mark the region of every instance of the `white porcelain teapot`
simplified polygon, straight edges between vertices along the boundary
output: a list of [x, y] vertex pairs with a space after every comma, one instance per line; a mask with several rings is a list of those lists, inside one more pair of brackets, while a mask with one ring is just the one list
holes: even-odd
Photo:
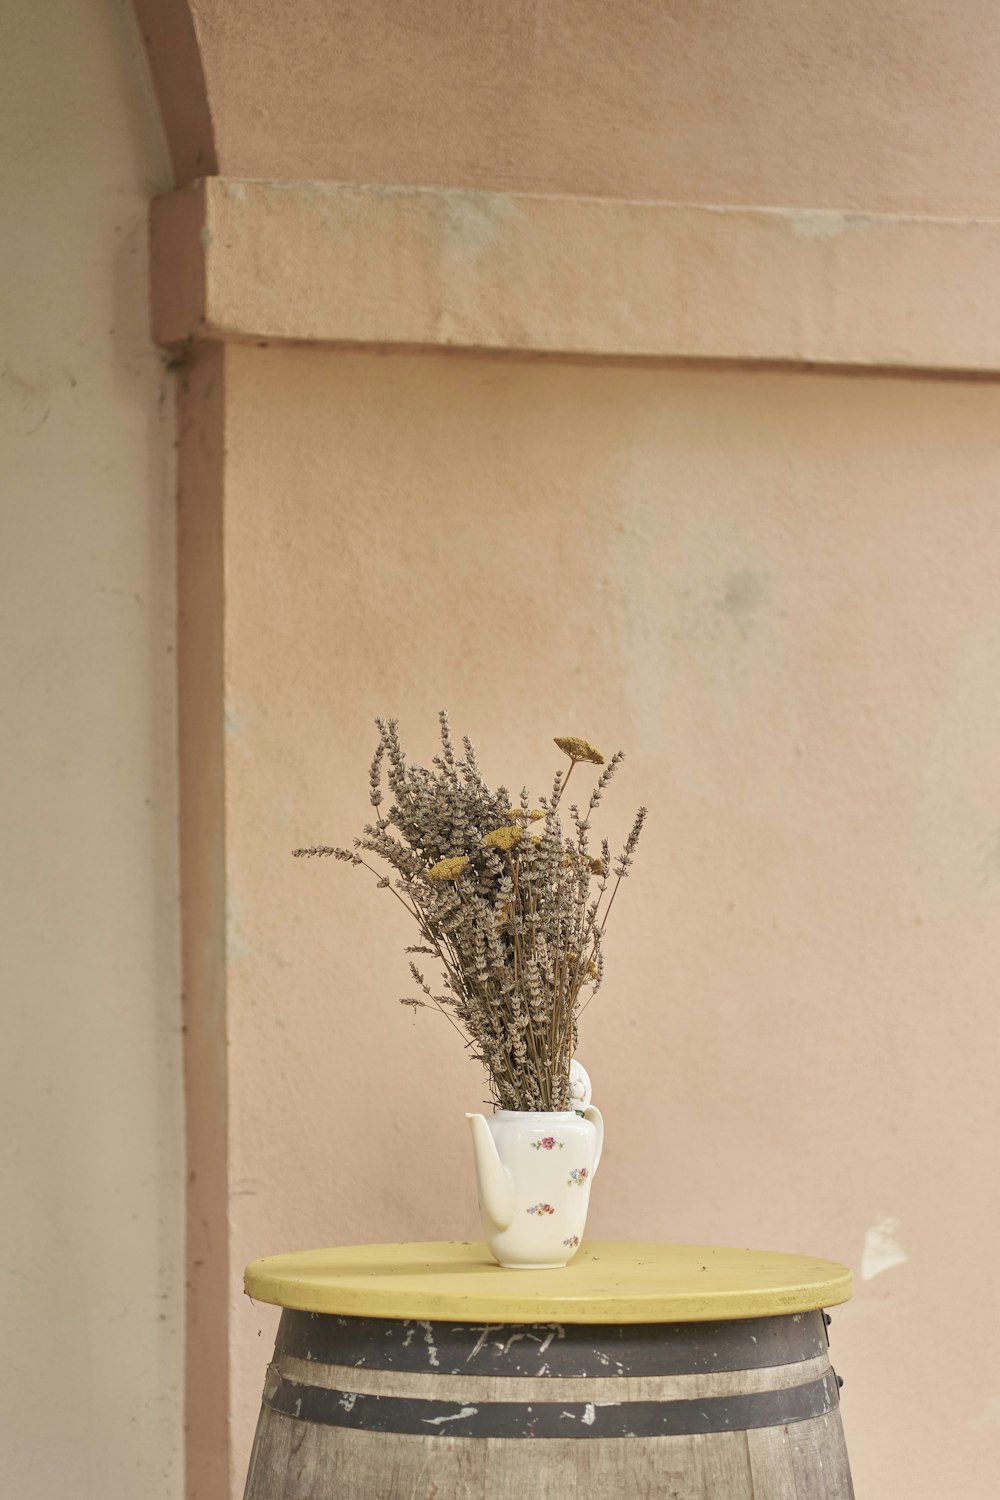
[[591, 1086], [586, 1070], [574, 1061], [571, 1066], [570, 1097], [575, 1107], [566, 1111], [496, 1111], [492, 1117], [468, 1113], [473, 1139], [483, 1232], [491, 1253], [504, 1267], [539, 1269], [564, 1267], [575, 1253], [583, 1237], [591, 1186], [603, 1148], [603, 1121], [599, 1110], [590, 1104]]

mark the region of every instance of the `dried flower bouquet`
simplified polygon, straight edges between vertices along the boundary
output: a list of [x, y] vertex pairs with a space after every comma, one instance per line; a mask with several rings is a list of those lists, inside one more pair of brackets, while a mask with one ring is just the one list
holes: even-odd
[[[604, 980], [603, 941], [607, 919], [621, 881], [629, 872], [647, 810], [640, 807], [621, 853], [613, 860], [605, 839], [598, 855], [590, 852], [591, 819], [623, 757], [619, 751], [608, 761], [587, 741], [567, 735], [554, 741], [570, 760], [569, 770], [556, 773], [550, 797], [538, 797], [536, 807], [525, 789], [515, 804], [503, 786], [492, 792], [482, 777], [471, 740], [463, 737], [464, 756], [457, 755], [446, 713], [440, 713], [441, 748], [430, 769], [409, 764], [401, 747], [396, 720], [376, 720], [379, 738], [370, 771], [370, 799], [376, 815], [349, 850], [322, 845], [294, 850], [296, 857], [330, 856], [367, 869], [403, 904], [417, 923], [422, 941], [405, 951], [437, 960], [442, 968], [442, 991], [436, 994], [413, 958], [409, 967], [421, 997], [404, 997], [404, 1005], [436, 1008], [457, 1028], [475, 1058], [485, 1065], [496, 1105], [504, 1110], [549, 1111], [569, 1108], [569, 1066], [576, 1046], [578, 1014]], [[560, 811], [572, 773], [581, 762], [604, 767], [585, 806], [569, 805], [570, 834], [565, 833]], [[394, 872], [394, 878], [370, 863], [365, 855], [375, 855]], [[383, 778], [393, 800], [383, 813]]]

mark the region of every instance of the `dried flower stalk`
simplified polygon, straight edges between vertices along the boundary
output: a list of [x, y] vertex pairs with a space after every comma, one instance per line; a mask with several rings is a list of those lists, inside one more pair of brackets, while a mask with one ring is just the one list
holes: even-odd
[[[509, 1110], [563, 1110], [569, 1106], [569, 1066], [577, 1041], [577, 1025], [584, 992], [597, 993], [604, 976], [603, 942], [608, 914], [622, 880], [628, 876], [647, 810], [640, 808], [620, 855], [613, 862], [607, 840], [596, 857], [589, 849], [591, 819], [624, 756], [619, 751], [607, 761], [589, 742], [570, 735], [554, 740], [571, 761], [567, 773], [557, 772], [551, 797], [533, 806], [526, 789], [514, 805], [503, 786], [492, 792], [481, 775], [471, 740], [463, 738], [463, 755], [458, 755], [445, 711], [440, 718], [441, 749], [430, 769], [409, 764], [401, 747], [396, 720], [376, 720], [379, 738], [370, 771], [370, 800], [376, 815], [350, 849], [320, 845], [294, 850], [296, 857], [331, 857], [368, 869], [415, 917], [422, 941], [406, 951], [434, 958], [441, 966], [441, 986], [435, 991], [412, 959], [409, 970], [420, 995], [404, 997], [402, 1004], [439, 1009], [463, 1036], [474, 1057], [486, 1067], [495, 1104]], [[584, 810], [570, 805], [571, 835], [566, 834], [558, 810], [572, 772], [581, 761], [604, 767]], [[388, 876], [365, 856], [373, 855], [393, 872]], [[393, 799], [384, 813], [383, 780]]]

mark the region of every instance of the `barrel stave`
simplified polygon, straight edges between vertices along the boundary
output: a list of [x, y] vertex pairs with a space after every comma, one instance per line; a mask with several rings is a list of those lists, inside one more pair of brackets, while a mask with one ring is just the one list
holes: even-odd
[[827, 1415], [805, 1424], [797, 1424], [787, 1430], [798, 1496], [808, 1496], [810, 1500], [855, 1500], [839, 1408]]
[[435, 1440], [403, 1435], [336, 1429], [334, 1442], [329, 1428], [302, 1422], [264, 1408], [258, 1426], [244, 1500], [426, 1500], [485, 1500], [488, 1442], [441, 1437]]

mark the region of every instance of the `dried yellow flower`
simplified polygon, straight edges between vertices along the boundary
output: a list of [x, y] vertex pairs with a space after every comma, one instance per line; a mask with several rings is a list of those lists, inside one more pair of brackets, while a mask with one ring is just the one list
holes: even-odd
[[554, 739], [555, 745], [574, 761], [587, 761], [596, 765], [604, 765], [605, 757], [594, 746], [584, 739], [573, 736], [561, 736]]
[[[591, 958], [586, 964], [583, 970], [585, 977], [592, 979], [597, 977], [599, 972], [597, 966]], [[567, 951], [566, 958], [568, 966], [575, 968], [580, 964], [580, 954], [575, 951]]]
[[513, 822], [519, 822], [527, 820], [534, 821], [538, 821], [544, 819], [546, 815], [542, 809], [532, 809], [526, 814], [521, 808], [517, 808], [510, 811], [507, 815], [509, 820]]
[[470, 863], [469, 856], [456, 856], [440, 860], [427, 871], [427, 879], [434, 881], [444, 881], [456, 879]]
[[490, 831], [483, 837], [483, 844], [487, 847], [508, 851], [521, 839], [522, 833], [520, 828], [508, 825]]
[[590, 873], [596, 875], [602, 874], [604, 869], [603, 861], [598, 858], [591, 857], [576, 850], [564, 852], [562, 861], [563, 865], [568, 867], [573, 866], [586, 866]]

